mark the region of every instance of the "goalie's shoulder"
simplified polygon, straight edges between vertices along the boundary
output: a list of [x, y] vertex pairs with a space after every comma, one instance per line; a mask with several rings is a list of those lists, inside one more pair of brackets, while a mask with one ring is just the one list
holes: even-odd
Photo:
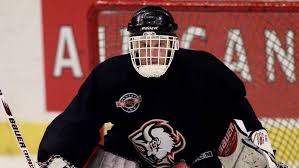
[[178, 60], [176, 61], [186, 65], [186, 67], [192, 68], [194, 70], [200, 71], [203, 73], [209, 74], [213, 76], [220, 76], [220, 77], [224, 75], [225, 78], [234, 78], [238, 80], [239, 79], [235, 74], [235, 73], [230, 70], [220, 59], [211, 53], [206, 51], [198, 50], [200, 51], [185, 49], [180, 49], [177, 54]]
[[134, 73], [133, 65], [132, 67], [131, 62], [129, 54], [124, 54], [126, 55], [114, 56], [112, 57], [99, 64], [92, 70], [91, 75], [93, 75], [95, 76], [97, 80], [101, 81], [104, 80], [110, 84], [120, 82], [120, 80], [122, 80], [127, 77], [127, 75], [131, 73], [133, 71]]
[[178, 50], [178, 62], [182, 62], [185, 66], [184, 67], [189, 74], [196, 78], [200, 77], [201, 81], [205, 81], [211, 89], [218, 93], [230, 93], [225, 95], [229, 95], [246, 96], [246, 91], [245, 86], [241, 79], [231, 70], [217, 57], [209, 52], [203, 51], [198, 51], [183, 49]]
[[94, 71], [98, 72], [101, 71], [109, 71], [114, 70], [114, 71], [119, 69], [120, 70], [126, 67], [130, 64], [130, 58], [129, 54], [123, 54], [125, 55], [120, 55], [111, 57], [104, 61], [96, 65], [96, 68], [95, 66]]
[[216, 64], [220, 64], [221, 65], [222, 63], [216, 56], [209, 52], [201, 50], [193, 50], [180, 48], [176, 53], [176, 56], [179, 57], [180, 61], [182, 60], [187, 62], [189, 65], [196, 64], [196, 65], [200, 64], [204, 66], [220, 66]]

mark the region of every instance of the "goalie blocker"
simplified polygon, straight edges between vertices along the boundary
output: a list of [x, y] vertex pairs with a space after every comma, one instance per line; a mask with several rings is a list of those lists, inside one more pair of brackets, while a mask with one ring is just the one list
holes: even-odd
[[227, 131], [217, 151], [218, 156], [224, 168], [249, 168], [253, 167], [258, 168], [287, 168], [288, 166], [280, 162], [275, 160], [274, 154], [267, 131], [265, 129], [261, 129], [256, 131], [248, 132], [245, 127], [243, 121], [235, 119], [229, 126]]

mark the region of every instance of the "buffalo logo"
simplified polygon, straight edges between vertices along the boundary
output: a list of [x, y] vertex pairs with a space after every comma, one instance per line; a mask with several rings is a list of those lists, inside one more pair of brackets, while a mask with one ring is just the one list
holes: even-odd
[[148, 162], [154, 167], [171, 167], [174, 163], [174, 158], [175, 154], [179, 152], [185, 148], [185, 140], [183, 136], [179, 132], [175, 130], [169, 125], [167, 121], [159, 119], [155, 119], [149, 121], [142, 125], [142, 127], [133, 133], [127, 138], [132, 142], [137, 150], [147, 162]]
[[139, 107], [140, 103], [142, 100], [141, 96], [134, 93], [126, 93], [126, 94], [122, 96], [119, 100], [119, 101], [116, 102], [116, 107], [118, 107], [122, 108], [125, 112], [130, 113], [135, 112]]

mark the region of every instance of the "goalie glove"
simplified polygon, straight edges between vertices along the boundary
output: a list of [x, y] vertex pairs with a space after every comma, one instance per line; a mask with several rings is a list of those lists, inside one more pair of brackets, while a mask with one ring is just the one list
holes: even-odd
[[265, 129], [257, 130], [259, 131], [249, 132], [247, 131], [244, 124], [241, 120], [234, 120], [229, 126], [227, 132], [218, 149], [217, 153], [220, 160], [224, 168], [249, 168], [253, 167], [258, 168], [283, 168], [288, 166], [274, 160], [274, 155], [268, 135]]
[[[100, 150], [97, 150], [93, 157], [89, 160], [88, 164], [83, 167], [85, 168], [139, 168], [139, 167], [138, 163], [128, 160], [124, 158], [105, 151], [102, 149], [98, 149]], [[58, 155], [53, 155], [45, 162], [40, 162], [38, 163], [40, 167], [41, 168], [76, 168], [75, 166], [70, 163], [65, 159], [62, 157]]]
[[70, 163], [62, 157], [58, 155], [53, 155], [47, 160], [49, 161], [44, 162], [40, 162], [38, 163], [40, 167], [41, 168], [76, 168], [75, 166]]
[[[276, 161], [273, 154], [270, 153], [264, 150], [252, 142], [252, 140], [248, 139], [243, 139], [242, 141], [246, 147], [247, 145], [252, 151], [248, 154], [255, 155], [253, 154], [255, 151], [258, 152], [261, 156], [266, 159], [266, 162], [263, 164], [265, 168], [287, 168], [288, 166], [281, 162]], [[250, 151], [249, 149], [248, 151]]]

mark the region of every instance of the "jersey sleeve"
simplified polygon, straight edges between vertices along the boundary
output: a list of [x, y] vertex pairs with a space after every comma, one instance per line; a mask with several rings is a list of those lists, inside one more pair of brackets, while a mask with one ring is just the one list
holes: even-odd
[[40, 144], [38, 152], [38, 162], [46, 162], [51, 155], [60, 155], [72, 164], [82, 168], [91, 153], [94, 147], [98, 144], [100, 139], [99, 134], [99, 128], [107, 121], [108, 115], [104, 112], [102, 107], [105, 105], [104, 93], [101, 84], [98, 80], [95, 70], [94, 70], [85, 81], [80, 88], [77, 94], [65, 110], [65, 111], [56, 117], [47, 128]]
[[257, 130], [262, 128], [262, 126], [256, 115], [255, 111], [248, 100], [246, 96], [246, 89], [244, 84], [239, 77], [224, 64], [220, 60], [211, 54], [208, 58], [209, 60], [209, 74], [210, 72], [209, 79], [211, 84], [213, 95], [212, 99], [214, 99], [221, 105], [217, 106], [220, 108], [219, 111], [223, 111], [223, 115], [229, 122], [233, 119], [239, 119], [243, 121], [245, 125], [248, 130]]

